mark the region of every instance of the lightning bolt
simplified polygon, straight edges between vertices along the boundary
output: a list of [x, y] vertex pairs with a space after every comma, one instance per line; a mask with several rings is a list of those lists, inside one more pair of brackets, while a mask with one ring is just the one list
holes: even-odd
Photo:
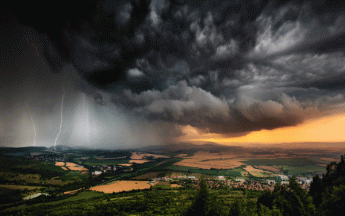
[[30, 43], [27, 39], [25, 40], [29, 43], [35, 48], [37, 56], [39, 56], [38, 48], [32, 43]]
[[36, 49], [36, 53], [39, 58], [39, 55], [37, 47], [32, 43], [31, 45]]
[[58, 138], [61, 133], [63, 120], [63, 105], [65, 92], [63, 87], [62, 86], [63, 96], [62, 94], [61, 107], [61, 117], [60, 128], [59, 132], [56, 137], [55, 141], [54, 148], [56, 151], [56, 146]]
[[31, 119], [33, 125], [34, 133], [34, 146], [36, 146], [36, 139], [37, 133], [36, 132], [36, 128], [33, 118], [30, 107], [29, 106], [28, 104], [27, 106], [28, 108], [30, 113]]

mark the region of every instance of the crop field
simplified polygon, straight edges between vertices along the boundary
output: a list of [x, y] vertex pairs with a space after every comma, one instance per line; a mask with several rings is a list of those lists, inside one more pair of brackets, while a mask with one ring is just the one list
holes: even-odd
[[171, 165], [172, 166], [167, 166], [166, 169], [174, 171], [183, 172], [187, 172], [190, 176], [192, 173], [196, 173], [205, 175], [209, 175], [213, 176], [215, 175], [220, 176], [224, 176], [239, 177], [246, 176], [247, 171], [240, 167], [238, 168], [226, 170], [227, 169], [203, 169], [192, 167], [179, 166]]
[[65, 166], [70, 170], [75, 171], [88, 172], [88, 169], [85, 168], [77, 164], [73, 163], [66, 162], [66, 165]]
[[159, 172], [150, 172], [152, 173], [148, 173], [138, 176], [137, 176], [132, 179], [139, 180], [147, 180], [155, 178], [159, 175]]
[[53, 202], [54, 204], [66, 202], [72, 202], [74, 201], [88, 199], [96, 197], [100, 197], [104, 195], [103, 193], [92, 191], [82, 191], [80, 192], [74, 196], [68, 198], [60, 201]]
[[117, 165], [124, 166], [132, 166], [134, 164], [130, 164], [128, 163], [126, 164], [119, 164]]
[[288, 172], [288, 174], [293, 175], [297, 175], [295, 176], [301, 175], [312, 176], [319, 173], [323, 173], [326, 171], [325, 168], [325, 167], [314, 165], [308, 165], [299, 167], [289, 166], [285, 166], [281, 167], [284, 168], [282, 169]]
[[0, 185], [0, 190], [4, 188], [16, 190], [26, 190], [24, 189], [31, 190], [38, 190], [42, 188], [46, 188], [45, 187], [35, 186], [17, 185]]
[[94, 166], [101, 165], [114, 165], [119, 164], [119, 165], [123, 164], [127, 164], [129, 163], [129, 159], [121, 159], [117, 160], [111, 159], [103, 160], [93, 159], [89, 159], [83, 162], [86, 165], [92, 166], [96, 165]]
[[269, 171], [277, 173], [281, 170], [277, 168], [272, 166], [254, 166], [255, 168], [265, 170], [265, 171]]
[[214, 153], [199, 151], [194, 154], [194, 155], [187, 158], [174, 164], [174, 165], [178, 166], [193, 167], [203, 169], [231, 169], [244, 165], [240, 160], [243, 160], [236, 155], [232, 153]]
[[153, 159], [162, 158], [170, 158], [167, 156], [163, 155], [151, 154], [145, 153], [141, 153], [133, 152], [131, 156], [131, 159], [134, 160], [139, 160], [146, 159], [148, 157], [152, 157]]
[[55, 162], [55, 166], [65, 166], [65, 162]]
[[176, 184], [175, 184], [173, 184], [169, 185], [173, 188], [178, 188], [183, 186]]
[[310, 165], [315, 165], [317, 162], [307, 158], [280, 158], [276, 159], [252, 159], [244, 161], [242, 162], [248, 165], [255, 166], [291, 166], [298, 167]]
[[132, 159], [134, 160], [130, 160], [129, 163], [133, 164], [132, 163], [142, 164], [147, 162], [151, 162], [148, 160], [142, 159], [138, 160], [140, 159], [136, 160], [138, 159]]
[[117, 181], [110, 184], [97, 186], [90, 188], [90, 190], [95, 191], [107, 193], [111, 193], [115, 192], [115, 193], [124, 191], [128, 191], [142, 189], [149, 189], [150, 187], [149, 181]]
[[244, 170], [248, 171], [252, 176], [259, 177], [267, 177], [272, 176], [272, 173], [271, 172], [267, 172], [263, 170], [259, 169], [257, 169], [249, 165], [245, 167]]

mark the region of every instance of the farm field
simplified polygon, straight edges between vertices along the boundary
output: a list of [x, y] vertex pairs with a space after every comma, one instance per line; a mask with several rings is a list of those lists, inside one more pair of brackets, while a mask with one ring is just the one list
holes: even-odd
[[89, 166], [105, 165], [109, 165], [111, 164], [113, 165], [120, 164], [118, 165], [123, 164], [127, 164], [129, 163], [129, 159], [117, 159], [119, 160], [109, 159], [105, 160], [101, 159], [89, 159], [82, 162], [82, 163]]
[[244, 170], [245, 170], [251, 174], [252, 176], [259, 177], [266, 177], [273, 176], [274, 174], [270, 172], [265, 171], [260, 169], [257, 169], [249, 165], [245, 167]]
[[141, 159], [133, 159], [129, 161], [130, 164], [137, 163], [138, 164], [142, 164], [147, 162], [151, 162], [149, 160]]
[[90, 188], [90, 190], [94, 191], [107, 193], [111, 193], [115, 192], [115, 193], [124, 191], [128, 191], [142, 189], [149, 189], [150, 187], [149, 181], [117, 181], [109, 184], [97, 186]]
[[172, 166], [167, 166], [166, 169], [173, 171], [188, 173], [188, 175], [193, 175], [194, 173], [206, 175], [215, 176], [227, 176], [236, 178], [237, 177], [244, 177], [248, 176], [248, 172], [241, 167], [240, 167], [233, 169], [219, 169], [221, 170], [215, 169], [204, 169], [192, 167], [180, 166], [170, 165]]
[[24, 190], [26, 189], [30, 191], [31, 190], [38, 190], [46, 187], [34, 186], [18, 185], [0, 185], [0, 191], [3, 188], [17, 190]]
[[134, 160], [140, 160], [144, 159], [148, 157], [152, 157], [153, 159], [162, 158], [170, 158], [167, 156], [154, 154], [144, 153], [136, 152], [132, 152], [131, 159]]
[[70, 170], [75, 171], [88, 172], [88, 169], [85, 168], [80, 166], [80, 165], [74, 163], [66, 162], [66, 165], [65, 166]]
[[174, 164], [175, 166], [179, 166], [192, 167], [203, 169], [231, 169], [244, 165], [240, 160], [241, 160], [238, 156], [232, 153], [227, 153], [223, 154], [217, 153], [213, 153], [201, 151], [199, 151], [194, 154], [194, 155], [187, 158]]
[[137, 180], [147, 180], [155, 178], [161, 173], [158, 172], [150, 172], [152, 173], [148, 173], [138, 176], [137, 176], [132, 179]]

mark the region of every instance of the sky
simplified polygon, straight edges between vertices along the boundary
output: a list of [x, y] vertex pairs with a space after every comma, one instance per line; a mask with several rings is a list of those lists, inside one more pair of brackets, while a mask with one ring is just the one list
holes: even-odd
[[188, 142], [196, 143], [211, 142], [228, 145], [240, 143], [270, 143], [274, 144], [294, 142], [345, 142], [345, 134], [340, 131], [345, 124], [344, 88], [345, 84], [345, 4], [341, 1], [201, 1], [175, 0], [116, 1], [106, 0], [78, 1], [73, 5], [64, 0], [47, 4], [27, 2], [3, 3], [1, 11], [0, 90], [0, 146], [20, 147], [25, 146], [52, 146], [56, 145], [83, 146], [95, 148], [130, 148], [171, 143]]

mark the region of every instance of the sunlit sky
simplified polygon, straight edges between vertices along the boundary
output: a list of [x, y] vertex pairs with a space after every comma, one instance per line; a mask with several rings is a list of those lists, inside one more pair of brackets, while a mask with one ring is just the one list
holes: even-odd
[[282, 143], [305, 142], [345, 142], [345, 134], [344, 130], [345, 122], [345, 114], [336, 114], [338, 115], [324, 117], [319, 119], [307, 121], [297, 126], [288, 127], [269, 130], [256, 131], [244, 136], [232, 138], [225, 138], [219, 135], [210, 133], [204, 133], [189, 126], [182, 128], [186, 135], [179, 138], [179, 141], [184, 142], [201, 143], [208, 142], [212, 142], [227, 145], [231, 145], [241, 143], [263, 143], [267, 144]]

